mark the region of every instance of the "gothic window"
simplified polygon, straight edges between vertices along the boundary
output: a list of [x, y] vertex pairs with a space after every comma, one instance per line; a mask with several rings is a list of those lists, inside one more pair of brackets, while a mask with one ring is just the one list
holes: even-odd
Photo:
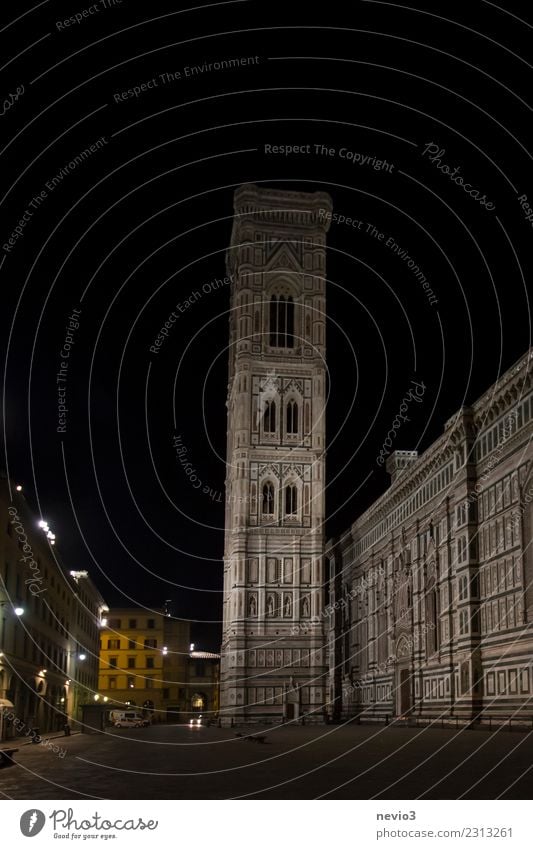
[[263, 421], [263, 428], [265, 433], [275, 433], [276, 427], [276, 405], [274, 401], [270, 401], [266, 400], [264, 408]]
[[270, 302], [270, 331], [269, 335], [270, 345], [274, 347], [292, 348], [294, 345], [294, 303], [291, 296], [277, 295], [272, 295]]
[[287, 403], [286, 412], [286, 433], [290, 435], [298, 435], [298, 405], [295, 400], [291, 400]]
[[295, 515], [297, 511], [297, 489], [295, 485], [290, 484], [285, 487], [285, 515]]
[[438, 647], [438, 626], [437, 597], [436, 588], [433, 581], [426, 595], [426, 648], [428, 657], [435, 653]]
[[378, 662], [381, 666], [385, 664], [388, 656], [388, 639], [387, 614], [384, 605], [378, 610], [377, 620], [378, 636], [377, 634], [378, 654]]
[[262, 515], [273, 515], [274, 511], [274, 488], [273, 484], [269, 480], [263, 484], [262, 493]]

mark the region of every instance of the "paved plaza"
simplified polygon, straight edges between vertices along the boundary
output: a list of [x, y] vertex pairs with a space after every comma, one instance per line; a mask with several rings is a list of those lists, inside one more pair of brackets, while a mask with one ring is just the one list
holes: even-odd
[[286, 727], [262, 730], [266, 741], [258, 742], [235, 736], [256, 733], [249, 729], [190, 728], [183, 725], [158, 725], [142, 729], [113, 729], [102, 735], [79, 735], [53, 740], [63, 749], [59, 753], [46, 745], [20, 745], [15, 765], [0, 770], [0, 792], [5, 799], [73, 799], [82, 798], [115, 799], [227, 799], [234, 798], [307, 799], [324, 797], [340, 799], [491, 798], [523, 799], [532, 797], [532, 733], [521, 732], [468, 730], [367, 726]]

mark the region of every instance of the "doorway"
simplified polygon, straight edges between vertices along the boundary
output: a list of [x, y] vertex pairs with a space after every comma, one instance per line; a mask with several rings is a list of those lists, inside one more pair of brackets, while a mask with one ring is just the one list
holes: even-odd
[[411, 673], [409, 667], [399, 668], [398, 685], [397, 713], [401, 716], [405, 716], [409, 714], [412, 708], [411, 689]]

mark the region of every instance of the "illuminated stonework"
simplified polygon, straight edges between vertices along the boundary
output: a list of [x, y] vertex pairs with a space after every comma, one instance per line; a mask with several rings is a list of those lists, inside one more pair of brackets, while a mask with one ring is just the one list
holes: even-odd
[[221, 715], [224, 723], [234, 718], [282, 720], [306, 716], [311, 721], [323, 721], [327, 668], [323, 631], [325, 432], [325, 234], [330, 223], [318, 212], [332, 209], [328, 194], [286, 192], [245, 185], [235, 193], [235, 217], [227, 264], [232, 280], [230, 323], [224, 606], [221, 689]]
[[474, 719], [531, 717], [533, 688], [531, 660], [533, 652], [533, 559], [532, 546], [533, 500], [532, 459], [533, 404], [531, 377], [532, 350], [470, 407], [464, 407], [446, 423], [443, 435], [418, 458], [415, 452], [396, 451], [386, 464], [392, 478], [390, 489], [351, 525], [347, 533], [327, 544], [331, 580], [326, 611], [332, 652], [330, 656], [330, 702], [335, 716], [445, 718]]

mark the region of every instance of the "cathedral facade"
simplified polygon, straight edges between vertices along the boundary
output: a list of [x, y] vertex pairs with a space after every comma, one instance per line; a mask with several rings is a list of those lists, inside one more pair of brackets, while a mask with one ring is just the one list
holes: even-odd
[[442, 436], [420, 456], [411, 451], [396, 451], [387, 458], [387, 470], [391, 476], [391, 487], [339, 537], [326, 544], [329, 590], [324, 612], [327, 621], [329, 650], [329, 713], [338, 719], [354, 717], [370, 720], [419, 717], [428, 719], [503, 720], [533, 717], [533, 555], [532, 546], [533, 490], [532, 464], [533, 400], [531, 391], [532, 350], [504, 375], [473, 406], [463, 408], [446, 423]]
[[323, 722], [328, 678], [323, 609], [324, 588], [325, 376], [325, 236], [329, 223], [322, 214], [332, 209], [328, 194], [286, 192], [246, 185], [236, 191], [234, 201], [235, 216], [227, 263], [231, 284], [229, 363], [223, 631], [221, 674], [221, 722], [305, 719]]

